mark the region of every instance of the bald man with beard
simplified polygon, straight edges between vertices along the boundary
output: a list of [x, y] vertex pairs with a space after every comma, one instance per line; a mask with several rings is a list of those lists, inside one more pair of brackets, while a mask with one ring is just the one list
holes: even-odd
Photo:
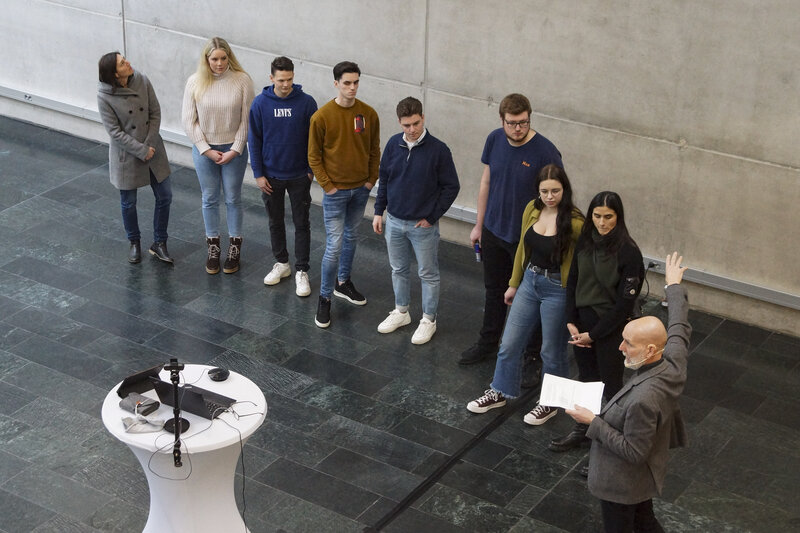
[[591, 493], [600, 499], [604, 525], [606, 533], [641, 532], [664, 532], [653, 512], [652, 498], [661, 494], [666, 471], [669, 448], [687, 445], [686, 433], [678, 401], [685, 385], [691, 327], [688, 323], [688, 300], [685, 288], [680, 285], [686, 267], [681, 267], [682, 259], [676, 252], [666, 258], [665, 288], [669, 311], [668, 330], [657, 317], [645, 317], [629, 322], [623, 331], [623, 340], [619, 348], [625, 358], [625, 366], [637, 371], [607, 403], [596, 417], [589, 409], [576, 405], [574, 410], [565, 411], [579, 423], [588, 424], [587, 436], [591, 439], [588, 486]]

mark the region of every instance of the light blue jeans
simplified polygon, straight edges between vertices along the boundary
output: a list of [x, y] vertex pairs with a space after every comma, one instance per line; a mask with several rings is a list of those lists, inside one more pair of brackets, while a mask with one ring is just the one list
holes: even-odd
[[392, 281], [396, 308], [407, 309], [410, 302], [410, 290], [409, 275], [412, 249], [416, 258], [422, 291], [422, 312], [431, 320], [435, 320], [439, 300], [440, 278], [438, 260], [439, 228], [438, 222], [432, 226], [427, 228], [415, 227], [417, 220], [405, 220], [393, 217], [387, 213], [384, 231], [392, 274]]
[[322, 258], [321, 271], [320, 295], [325, 298], [331, 298], [337, 277], [342, 281], [349, 280], [358, 238], [357, 230], [359, 224], [362, 220], [369, 195], [369, 190], [363, 186], [355, 189], [338, 190], [332, 194], [324, 194], [322, 201], [324, 224], [326, 232], [326, 248]]
[[[192, 154], [196, 171], [202, 192], [202, 213], [207, 237], [216, 237], [220, 236], [219, 219], [219, 211], [220, 189], [224, 191], [227, 219], [228, 233], [229, 237], [241, 237], [243, 214], [241, 199], [242, 184], [248, 157], [247, 148], [243, 149], [243, 153], [224, 165], [218, 165], [202, 154], [193, 146]], [[226, 153], [233, 144], [211, 145], [211, 149]]]
[[534, 328], [542, 328], [542, 345], [540, 354], [543, 366], [541, 372], [561, 377], [568, 377], [568, 363], [566, 357], [566, 351], [569, 335], [566, 325], [565, 315], [566, 303], [566, 289], [561, 287], [561, 282], [526, 269], [523, 278], [514, 298], [504, 329], [491, 388], [509, 398], [519, 397], [521, 390], [521, 376], [522, 356]]

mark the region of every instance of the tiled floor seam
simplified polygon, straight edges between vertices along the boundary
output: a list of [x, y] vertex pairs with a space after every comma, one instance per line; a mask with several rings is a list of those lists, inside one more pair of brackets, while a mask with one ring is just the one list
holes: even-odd
[[364, 528], [364, 533], [375, 533], [381, 530], [394, 520], [416, 501], [425, 494], [449, 471], [472, 449], [482, 442], [507, 420], [524, 406], [536, 395], [540, 392], [540, 388], [536, 387], [529, 390], [517, 399], [513, 406], [505, 409], [494, 418], [458, 450], [449, 456], [441, 465], [416, 487], [390, 511], [375, 523], [375, 525]]

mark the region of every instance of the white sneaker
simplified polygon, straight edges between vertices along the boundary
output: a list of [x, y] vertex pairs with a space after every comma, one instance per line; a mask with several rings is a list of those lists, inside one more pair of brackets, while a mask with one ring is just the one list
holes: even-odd
[[411, 322], [410, 314], [407, 312], [404, 313], [394, 308], [390, 313], [387, 318], [382, 321], [377, 328], [379, 333], [390, 333], [403, 326], [410, 324]]
[[296, 288], [296, 295], [300, 297], [306, 297], [310, 295], [311, 291], [310, 284], [307, 272], [301, 271], [297, 271], [295, 276]]
[[290, 276], [291, 272], [291, 268], [289, 263], [282, 263], [278, 262], [274, 264], [272, 269], [265, 277], [263, 281], [265, 285], [274, 285], [279, 283], [281, 279]]
[[412, 337], [412, 344], [419, 345], [424, 344], [431, 340], [432, 337], [436, 330], [436, 322], [423, 317], [420, 322], [418, 327]]

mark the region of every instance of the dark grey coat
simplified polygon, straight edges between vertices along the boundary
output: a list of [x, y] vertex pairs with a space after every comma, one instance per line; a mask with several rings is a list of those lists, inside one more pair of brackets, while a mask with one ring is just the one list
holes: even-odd
[[[127, 87], [114, 87], [102, 82], [98, 82], [98, 107], [103, 124], [110, 137], [109, 150], [109, 173], [111, 183], [120, 190], [130, 190], [150, 185], [150, 169], [160, 183], [170, 175], [170, 168], [163, 141], [159, 133], [160, 123], [160, 107], [154, 91], [148, 79], [141, 73], [135, 72], [129, 79]], [[145, 161], [149, 147], [155, 148], [155, 156], [149, 161]]]
[[677, 283], [666, 288], [669, 312], [668, 337], [661, 364], [642, 370], [628, 380], [622, 388], [602, 409], [599, 415], [592, 420], [586, 435], [592, 439], [588, 485], [591, 493], [602, 500], [629, 505], [643, 502], [660, 494], [663, 486], [670, 447], [685, 446], [688, 441], [678, 401], [687, 377], [688, 349], [691, 331], [688, 321], [688, 301], [685, 288]]

